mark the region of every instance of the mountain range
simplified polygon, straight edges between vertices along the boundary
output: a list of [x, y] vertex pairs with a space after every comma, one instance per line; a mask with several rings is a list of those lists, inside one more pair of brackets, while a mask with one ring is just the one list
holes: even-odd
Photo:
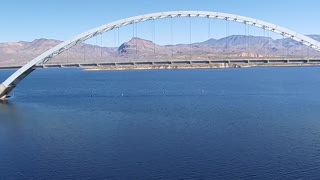
[[[192, 59], [194, 60], [199, 59], [240, 58], [252, 58], [275, 57], [283, 57], [294, 58], [306, 56], [311, 57], [320, 57], [320, 53], [309, 48], [296, 41], [289, 39], [273, 39], [269, 37], [238, 35], [234, 35], [218, 39], [212, 39], [202, 42], [188, 44], [166, 45], [158, 45], [149, 40], [138, 38], [133, 38], [117, 47], [102, 47], [95, 45], [81, 43], [59, 55], [50, 61], [50, 63], [57, 63], [64, 62], [71, 63], [75, 62], [79, 63], [102, 62], [117, 62], [163, 60], [173, 59], [180, 60]], [[11, 65], [22, 65], [49, 49], [61, 43], [62, 41], [50, 39], [37, 39], [31, 42], [19, 41], [21, 42], [0, 43], [0, 66]], [[320, 42], [320, 35], [307, 35], [312, 38]]]

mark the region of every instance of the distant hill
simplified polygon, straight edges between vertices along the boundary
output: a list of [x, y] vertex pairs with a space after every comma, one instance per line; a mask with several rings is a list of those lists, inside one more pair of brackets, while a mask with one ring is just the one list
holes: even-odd
[[[138, 38], [133, 38], [129, 41], [124, 43], [119, 47], [103, 47], [87, 44], [80, 44], [74, 47], [53, 59], [49, 62], [55, 63], [62, 62], [101, 62], [154, 60], [177, 59], [199, 59], [208, 58], [215, 59], [227, 57], [235, 58], [248, 57], [246, 58], [261, 57], [275, 57], [279, 56], [296, 57], [307, 56], [308, 53], [310, 57], [320, 57], [320, 53], [304, 46], [300, 43], [289, 39], [274, 39], [266, 37], [256, 36], [234, 35], [219, 39], [210, 39], [206, 41], [190, 44], [165, 45], [165, 46], [155, 44], [151, 41]], [[9, 43], [0, 43], [0, 65], [21, 65], [31, 60], [42, 53], [62, 42], [62, 41], [50, 39], [37, 39], [31, 42], [24, 42], [24, 41]], [[320, 35], [307, 35], [312, 38], [320, 42]]]

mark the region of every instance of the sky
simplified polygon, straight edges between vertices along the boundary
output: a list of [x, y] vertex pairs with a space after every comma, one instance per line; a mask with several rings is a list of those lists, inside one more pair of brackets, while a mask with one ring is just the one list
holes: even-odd
[[[302, 34], [320, 34], [320, 23], [317, 22], [320, 16], [319, 8], [320, 4], [320, 0], [214, 0], [126, 0], [117, 1], [113, 0], [8, 0], [2, 0], [0, 7], [0, 42], [33, 41], [31, 40], [42, 38], [66, 40], [95, 27], [115, 21], [120, 19], [143, 14], [166, 11], [184, 10], [209, 11], [222, 12], [246, 16], [262, 20], [276, 24], [298, 32]], [[154, 38], [151, 31], [152, 27], [151, 23], [143, 23], [137, 26], [137, 36], [143, 38], [153, 40], [160, 44], [181, 43], [187, 42], [189, 30], [187, 25], [189, 21], [185, 19], [176, 19], [171, 22], [169, 20], [156, 22], [156, 34]], [[245, 32], [243, 24], [231, 23], [227, 33], [225, 22], [219, 22], [216, 20], [210, 22], [211, 30], [209, 35], [208, 26], [205, 20], [192, 19], [190, 23], [192, 24], [192, 42], [201, 41], [211, 38], [220, 38], [226, 35], [236, 34], [240, 34]], [[133, 27], [121, 28], [118, 41], [116, 37], [118, 32], [108, 33], [104, 36], [99, 37], [104, 43], [106, 40], [108, 45], [117, 45], [133, 36]], [[173, 30], [174, 38], [170, 38], [170, 23], [173, 23]], [[250, 32], [262, 35], [260, 30], [254, 29]], [[94, 44], [101, 40], [95, 39], [90, 39], [90, 43]]]

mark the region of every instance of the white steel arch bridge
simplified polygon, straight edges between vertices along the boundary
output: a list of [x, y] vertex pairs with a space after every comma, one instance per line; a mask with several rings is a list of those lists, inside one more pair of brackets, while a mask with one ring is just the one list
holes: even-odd
[[0, 99], [4, 100], [8, 98], [9, 93], [18, 85], [18, 83], [31, 73], [35, 68], [35, 67], [39, 65], [47, 62], [51, 59], [72, 47], [91, 38], [104, 33], [120, 27], [126, 26], [130, 24], [142, 22], [152, 20], [168, 18], [185, 17], [191, 17], [208, 18], [217, 19], [236, 22], [254, 26], [269, 31], [282, 35], [284, 37], [290, 38], [307, 46], [315, 50], [320, 52], [320, 42], [298, 33], [294, 31], [288, 29], [271, 23], [248, 17], [232, 14], [204, 11], [171, 11], [169, 12], [162, 12], [142, 15], [119, 20], [98, 27], [90, 30], [78, 35], [71, 39], [67, 40], [56, 46], [52, 48], [30, 61], [15, 72], [3, 82], [0, 85]]

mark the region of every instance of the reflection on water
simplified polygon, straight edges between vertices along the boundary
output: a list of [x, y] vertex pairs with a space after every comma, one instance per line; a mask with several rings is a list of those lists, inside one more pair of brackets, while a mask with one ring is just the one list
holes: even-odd
[[[0, 104], [0, 179], [300, 179], [317, 179], [320, 175], [320, 93], [320, 68], [261, 68], [239, 69], [196, 70], [87, 72], [76, 69], [58, 69], [38, 70], [20, 84], [7, 104]], [[12, 71], [0, 71], [0, 79], [5, 79]]]
[[9, 123], [13, 123], [22, 118], [23, 113], [24, 114], [22, 109], [17, 108], [13, 103], [7, 101], [7, 102], [0, 101], [0, 114], [1, 120], [0, 118], [0, 123], [4, 122]]

